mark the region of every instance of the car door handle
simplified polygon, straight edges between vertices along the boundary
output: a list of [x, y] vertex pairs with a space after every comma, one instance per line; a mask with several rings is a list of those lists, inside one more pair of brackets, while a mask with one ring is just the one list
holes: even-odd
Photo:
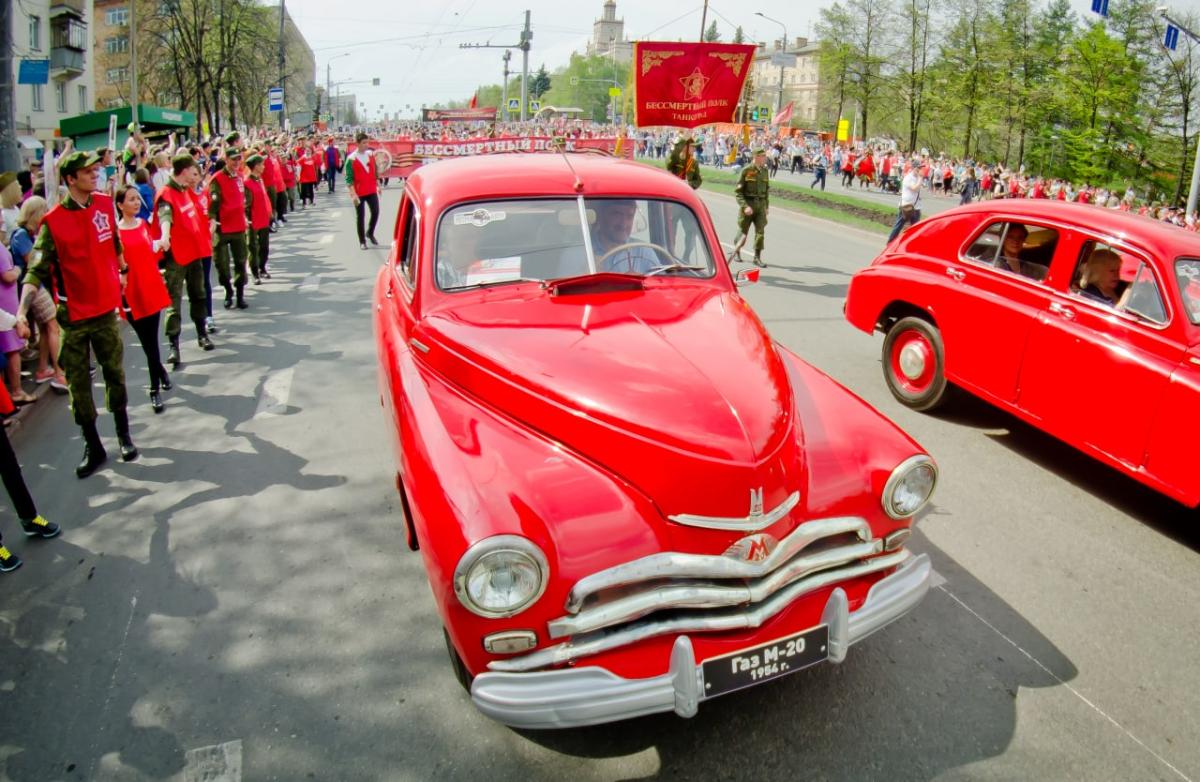
[[1050, 311], [1068, 320], [1073, 320], [1075, 317], [1075, 311], [1069, 307], [1053, 301], [1049, 306]]
[[389, 299], [393, 298], [393, 290], [391, 286], [389, 286], [386, 291], [385, 293], [385, 297]]
[[960, 282], [961, 282], [965, 279], [966, 273], [962, 269], [951, 267], [946, 269], [946, 275]]

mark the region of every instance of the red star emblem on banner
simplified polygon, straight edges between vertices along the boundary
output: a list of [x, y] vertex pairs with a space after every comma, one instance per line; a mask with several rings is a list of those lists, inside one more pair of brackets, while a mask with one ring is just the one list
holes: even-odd
[[685, 100], [697, 100], [701, 98], [706, 87], [711, 79], [703, 74], [697, 66], [690, 75], [680, 78], [679, 81], [684, 88], [685, 94], [684, 96]]

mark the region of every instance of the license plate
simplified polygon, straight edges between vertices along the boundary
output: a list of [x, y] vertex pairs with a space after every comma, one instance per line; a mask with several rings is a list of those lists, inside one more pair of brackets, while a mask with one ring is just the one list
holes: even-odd
[[821, 625], [800, 633], [760, 645], [707, 660], [703, 663], [704, 697], [708, 698], [754, 685], [789, 674], [828, 659], [828, 626]]

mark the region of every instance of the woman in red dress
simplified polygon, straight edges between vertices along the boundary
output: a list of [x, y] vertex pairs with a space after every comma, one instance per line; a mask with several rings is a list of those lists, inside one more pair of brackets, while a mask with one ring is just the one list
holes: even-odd
[[159, 390], [168, 390], [173, 386], [161, 361], [158, 338], [161, 311], [170, 305], [170, 297], [157, 264], [162, 255], [157, 242], [151, 237], [147, 224], [137, 216], [141, 203], [141, 196], [135, 186], [124, 186], [117, 190], [116, 199], [119, 212], [118, 231], [128, 271], [124, 276], [124, 296], [126, 308], [123, 312], [137, 334], [146, 357], [151, 381], [150, 397], [153, 410], [157, 414], [163, 412], [164, 407]]

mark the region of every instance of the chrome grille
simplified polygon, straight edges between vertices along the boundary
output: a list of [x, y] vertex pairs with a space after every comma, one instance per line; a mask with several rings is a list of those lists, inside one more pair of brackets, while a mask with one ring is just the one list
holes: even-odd
[[714, 632], [758, 627], [805, 594], [852, 578], [897, 567], [910, 556], [903, 550], [883, 555], [883, 540], [874, 538], [867, 521], [855, 516], [810, 521], [801, 525], [758, 560], [733, 553], [741, 544], [763, 539], [757, 535], [741, 540], [724, 555], [702, 555], [667, 552], [638, 559], [585, 577], [571, 590], [566, 605], [567, 614], [548, 623], [550, 638], [570, 637], [570, 641], [488, 664], [495, 671], [528, 671], [564, 663], [668, 633]]

